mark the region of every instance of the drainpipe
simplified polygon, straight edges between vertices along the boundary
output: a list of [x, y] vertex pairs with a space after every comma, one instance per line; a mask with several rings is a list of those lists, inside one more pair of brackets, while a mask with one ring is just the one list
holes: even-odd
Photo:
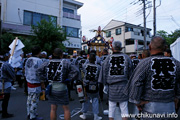
[[126, 46], [125, 33], [125, 27], [127, 26], [124, 25], [124, 53], [126, 53], [126, 47], [125, 46]]
[[6, 19], [6, 15], [7, 5], [7, 0], [4, 0], [4, 4], [3, 17], [3, 21], [4, 23]]
[[63, 4], [63, 0], [59, 0], [59, 24], [62, 28], [62, 23], [63, 11], [62, 12]]

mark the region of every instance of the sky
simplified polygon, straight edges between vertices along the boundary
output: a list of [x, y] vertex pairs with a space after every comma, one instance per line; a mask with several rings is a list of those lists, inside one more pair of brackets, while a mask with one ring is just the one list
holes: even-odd
[[[100, 25], [102, 29], [103, 28], [113, 19], [137, 25], [141, 24], [142, 27], [143, 25], [143, 14], [141, 1], [137, 0], [75, 0], [84, 3], [83, 7], [82, 7], [78, 10], [78, 14], [82, 15], [81, 16], [82, 33], [83, 37], [85, 35], [87, 39], [92, 39], [95, 35], [95, 33], [89, 31], [95, 29], [97, 29]], [[180, 0], [161, 0], [161, 5], [157, 8], [157, 31], [160, 30], [164, 30], [170, 33], [175, 30], [180, 28]], [[150, 14], [147, 18], [147, 27], [152, 29], [151, 34], [153, 34], [153, 7], [151, 7], [146, 9], [146, 14]], [[153, 0], [147, 0], [150, 1], [149, 6], [153, 4]], [[160, 1], [160, 0], [156, 0], [156, 5], [159, 5]]]

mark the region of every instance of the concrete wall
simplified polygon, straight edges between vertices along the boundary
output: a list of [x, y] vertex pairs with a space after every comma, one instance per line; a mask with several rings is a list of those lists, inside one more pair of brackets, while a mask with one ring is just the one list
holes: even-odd
[[[74, 14], [77, 15], [77, 9], [78, 9], [76, 5], [66, 3], [65, 1], [63, 4], [63, 0], [1, 0], [2, 5], [1, 6], [1, 21], [2, 19], [4, 23], [6, 23], [18, 25], [23, 25], [24, 15], [24, 10], [35, 12], [48, 15], [56, 16], [57, 18], [57, 24], [61, 26], [66, 26], [70, 27], [79, 28], [81, 31], [81, 21], [79, 20], [67, 18], [63, 17], [63, 7], [69, 8], [74, 10]], [[68, 37], [69, 41], [70, 42], [74, 44], [72, 45], [74, 46], [70, 48], [77, 48], [77, 45], [79, 45], [78, 49], [79, 48], [81, 48], [81, 40], [80, 38], [76, 38]], [[76, 47], [74, 47], [75, 43], [76, 45]]]
[[71, 19], [63, 17], [62, 21], [62, 25], [65, 26], [67, 26], [81, 29], [81, 21], [75, 20], [76, 19]]
[[[62, 20], [62, 26], [66, 26], [75, 28], [79, 28], [80, 31], [81, 29], [81, 20], [74, 19], [63, 17]], [[68, 37], [69, 40], [65, 42], [63, 42], [64, 44], [67, 48], [76, 48], [80, 49], [81, 47], [81, 38], [78, 38]], [[66, 2], [64, 2], [63, 5], [64, 8], [68, 8], [74, 10], [74, 15], [77, 15], [77, 9], [78, 9], [76, 5], [70, 4], [69, 4]], [[68, 46], [69, 42], [68, 44], [69, 41], [72, 45]]]
[[[135, 35], [134, 32], [135, 31], [138, 31], [139, 33], [140, 29], [134, 28], [132, 29], [135, 30], [133, 32], [129, 31], [130, 32], [125, 32], [125, 26], [120, 26], [122, 27], [117, 27], [107, 30], [108, 31], [106, 32], [111, 31], [111, 37], [106, 37], [106, 34], [104, 37], [106, 41], [110, 40], [111, 38], [112, 37], [113, 37], [115, 41], [121, 41], [122, 45], [122, 47], [125, 47], [125, 51], [124, 49], [121, 51], [125, 52], [124, 51], [127, 53], [131, 53], [136, 51], [135, 50], [134, 44], [132, 45], [125, 45], [125, 41], [123, 40], [127, 39], [142, 40], [144, 40], [144, 36], [142, 36], [141, 32], [140, 35]], [[121, 28], [121, 33], [120, 35], [116, 35], [116, 29], [119, 29], [117, 28]], [[151, 39], [148, 34], [146, 40], [148, 41], [152, 40]], [[142, 47], [142, 45], [138, 45], [138, 48]], [[109, 28], [111, 27], [109, 26], [108, 26]]]
[[[68, 40], [62, 43], [68, 48], [76, 48], [80, 49], [81, 47], [81, 39], [79, 38], [67, 37]], [[68, 45], [70, 42], [70, 46]]]
[[[5, 13], [5, 17], [3, 18], [3, 22], [10, 23], [19, 24], [23, 24], [24, 14], [24, 10], [26, 10], [30, 11], [44, 14], [49, 15], [56, 16], [57, 18], [58, 23], [60, 23], [59, 9], [59, 0], [3, 0], [3, 12]], [[7, 5], [6, 3], [5, 1], [7, 1]], [[4, 8], [5, 7], [7, 8]]]

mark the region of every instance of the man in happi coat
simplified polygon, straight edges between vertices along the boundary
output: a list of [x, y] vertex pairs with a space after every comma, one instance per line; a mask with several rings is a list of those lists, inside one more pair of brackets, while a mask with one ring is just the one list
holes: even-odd
[[103, 83], [104, 84], [108, 84], [108, 88], [109, 106], [109, 120], [114, 120], [115, 115], [115, 111], [117, 103], [119, 103], [119, 107], [121, 111], [121, 115], [123, 115], [123, 120], [127, 120], [128, 110], [128, 96], [123, 93], [123, 91], [125, 87], [132, 72], [132, 64], [131, 60], [127, 54], [121, 53], [122, 47], [122, 45], [120, 41], [114, 41], [112, 44], [112, 46], [113, 54], [108, 56], [103, 63], [99, 78], [99, 82]]
[[[135, 104], [142, 113], [146, 113], [150, 115], [157, 114], [162, 114], [160, 115], [166, 114], [166, 115], [170, 114], [175, 113], [175, 108], [177, 104], [180, 97], [180, 62], [173, 58], [167, 57], [165, 57], [163, 52], [166, 48], [166, 44], [165, 40], [161, 37], [153, 37], [149, 46], [151, 56], [140, 61], [133, 73], [127, 86], [124, 92], [125, 94], [129, 94], [129, 101]], [[164, 119], [168, 120], [172, 119], [172, 118], [165, 116], [162, 118], [158, 118], [154, 117], [153, 120], [160, 119]], [[141, 119], [146, 120], [150, 119], [151, 118], [145, 117], [141, 117]]]
[[[3, 92], [4, 97], [4, 99], [2, 101], [2, 111], [0, 111], [1, 114], [2, 112], [2, 118], [10, 118], [14, 116], [13, 114], [9, 114], [8, 111], [8, 106], [10, 97], [11, 89], [12, 84], [11, 83], [15, 78], [15, 72], [14, 70], [9, 63], [6, 62], [6, 57], [5, 52], [1, 51], [0, 52], [0, 93]], [[2, 90], [3, 88], [3, 91]]]
[[58, 105], [61, 105], [64, 110], [64, 116], [65, 120], [70, 120], [70, 117], [69, 102], [68, 92], [67, 85], [70, 80], [75, 79], [78, 77], [78, 73], [79, 73], [78, 69], [67, 60], [66, 59], [62, 59], [63, 55], [63, 53], [61, 49], [60, 48], [56, 48], [54, 51], [53, 56], [51, 60], [42, 64], [42, 65], [38, 70], [38, 75], [39, 75], [41, 80], [45, 80], [47, 79], [52, 81], [52, 86], [51, 91], [49, 97], [49, 101], [51, 104], [50, 120], [56, 120], [57, 118], [57, 113], [56, 115]]
[[27, 111], [28, 119], [33, 120], [40, 120], [44, 119], [41, 117], [37, 117], [38, 114], [37, 113], [38, 104], [41, 91], [46, 89], [45, 88], [44, 81], [40, 79], [38, 75], [37, 74], [37, 70], [41, 65], [43, 63], [41, 59], [39, 57], [41, 53], [41, 48], [38, 46], [34, 46], [32, 49], [32, 57], [28, 58], [25, 64], [25, 76], [27, 81], [28, 89], [27, 107]]

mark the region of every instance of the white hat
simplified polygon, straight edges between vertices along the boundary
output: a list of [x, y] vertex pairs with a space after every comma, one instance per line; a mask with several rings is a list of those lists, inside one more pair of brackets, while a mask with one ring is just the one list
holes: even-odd
[[48, 52], [45, 51], [41, 52], [42, 55], [45, 54], [43, 55], [47, 55], [47, 53]]

